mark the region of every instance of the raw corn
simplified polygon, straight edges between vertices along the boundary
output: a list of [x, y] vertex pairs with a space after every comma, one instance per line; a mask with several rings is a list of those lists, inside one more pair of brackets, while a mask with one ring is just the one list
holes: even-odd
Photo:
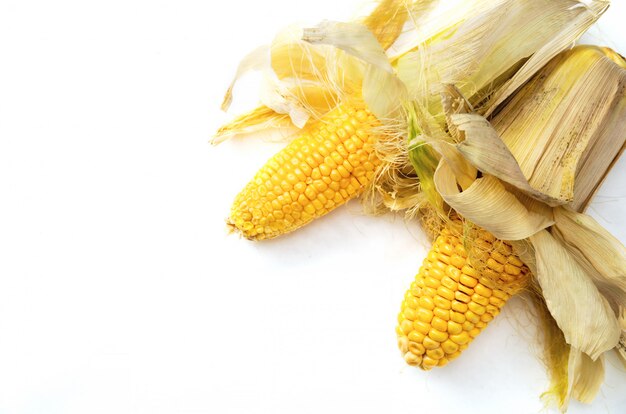
[[380, 162], [374, 151], [373, 145], [375, 141], [373, 130], [379, 123], [373, 115], [361, 106], [342, 104], [308, 127], [301, 134], [263, 166], [235, 199], [228, 222], [248, 239], [255, 240], [269, 239], [294, 230], [323, 215], [362, 193], [363, 188], [374, 178], [375, 171]]
[[407, 364], [428, 370], [436, 366], [443, 366], [458, 356], [498, 313], [510, 296], [525, 287], [531, 271], [513, 253], [510, 245], [497, 239], [485, 230], [476, 230], [470, 235], [462, 235], [462, 222], [456, 218], [441, 231], [406, 295], [402, 304], [397, 327], [398, 345]]

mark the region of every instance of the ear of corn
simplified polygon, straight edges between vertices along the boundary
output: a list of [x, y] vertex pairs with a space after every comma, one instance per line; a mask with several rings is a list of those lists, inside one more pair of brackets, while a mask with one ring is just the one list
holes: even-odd
[[374, 151], [373, 129], [378, 123], [373, 115], [361, 106], [344, 104], [331, 111], [318, 121], [307, 127], [302, 134], [269, 160], [235, 199], [228, 223], [239, 231], [247, 238], [253, 240], [269, 239], [294, 230], [319, 217], [360, 194], [365, 186], [371, 181], [380, 162]]
[[[481, 230], [470, 231], [467, 235], [461, 234], [462, 222], [456, 218], [441, 231], [410, 288], [406, 293], [398, 319], [397, 331], [399, 348], [407, 363], [428, 370], [436, 366], [443, 366], [457, 357], [500, 311], [510, 296], [522, 289], [528, 281], [530, 271], [513, 253], [510, 245], [497, 239], [487, 231]], [[471, 246], [468, 251], [465, 246]]]

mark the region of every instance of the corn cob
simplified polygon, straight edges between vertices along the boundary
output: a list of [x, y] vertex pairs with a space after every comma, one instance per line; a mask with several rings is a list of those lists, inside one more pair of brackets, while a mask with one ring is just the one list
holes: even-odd
[[523, 288], [529, 279], [530, 271], [513, 253], [510, 245], [497, 239], [487, 231], [480, 229], [468, 236], [460, 234], [461, 224], [460, 219], [454, 219], [441, 231], [406, 295], [402, 304], [397, 327], [398, 345], [407, 364], [428, 370], [436, 366], [443, 366], [459, 355], [499, 312], [509, 297]]
[[237, 196], [233, 205], [228, 223], [239, 231], [247, 238], [253, 240], [269, 239], [294, 230], [319, 217], [359, 195], [374, 176], [375, 171], [380, 162], [375, 153], [373, 146], [375, 139], [371, 129], [379, 124], [375, 117], [360, 105], [342, 104], [304, 130], [302, 134], [269, 160]]

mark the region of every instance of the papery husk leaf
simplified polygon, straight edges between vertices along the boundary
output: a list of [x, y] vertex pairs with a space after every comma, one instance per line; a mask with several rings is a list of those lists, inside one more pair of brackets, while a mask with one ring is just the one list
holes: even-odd
[[283, 137], [290, 136], [295, 130], [289, 116], [285, 114], [280, 114], [265, 106], [260, 106], [235, 118], [218, 129], [211, 142], [214, 146], [226, 140], [234, 137], [247, 135], [270, 130], [279, 130], [284, 131]]
[[302, 101], [290, 93], [290, 89], [288, 85], [280, 81], [272, 74], [267, 74], [265, 81], [262, 85], [260, 93], [260, 98], [262, 103], [277, 113], [289, 115], [292, 123], [298, 128], [303, 128], [306, 124], [312, 113], [304, 105]]
[[[379, 43], [385, 50], [394, 43], [400, 35], [409, 16], [409, 5], [407, 0], [381, 0], [373, 12], [363, 20], [363, 24], [369, 29], [376, 38]], [[423, 2], [417, 1], [418, 4]]]
[[446, 202], [451, 207], [465, 218], [489, 231], [496, 237], [503, 240], [517, 240], [524, 239], [553, 224], [551, 218], [531, 212], [524, 207], [514, 195], [507, 190], [497, 178], [489, 175], [476, 179], [472, 185], [464, 191], [460, 191], [454, 174], [446, 161], [442, 159], [435, 174], [434, 179], [438, 191]]
[[410, 27], [404, 31], [387, 51], [390, 58], [394, 61], [423, 46], [428, 41], [437, 37], [445, 38], [450, 36], [458, 26], [467, 20], [481, 15], [496, 7], [500, 7], [508, 0], [451, 0], [445, 1], [433, 0], [412, 1], [411, 11], [409, 19]]
[[402, 115], [402, 106], [406, 99], [406, 90], [403, 83], [393, 74], [383, 70], [376, 66], [370, 65], [366, 71], [362, 90], [363, 98], [367, 105], [368, 109], [381, 121], [397, 118]]
[[[570, 353], [569, 374], [572, 378], [571, 396], [579, 401], [583, 403], [591, 403], [598, 393], [603, 382], [605, 373], [604, 366], [604, 359], [602, 354], [596, 360], [592, 360], [589, 356], [574, 348], [570, 348]], [[579, 357], [574, 355], [579, 353]]]
[[493, 127], [519, 165], [523, 177], [536, 192], [545, 194], [559, 203], [547, 201], [550, 205], [569, 203], [576, 210], [583, 210], [626, 143], [626, 74], [626, 70], [609, 57], [603, 49], [589, 46], [579, 46], [556, 57], [514, 95], [499, 111], [492, 121]]
[[[438, 93], [441, 84], [455, 84], [481, 114], [500, 103], [554, 56], [572, 44], [599, 16], [604, 9], [597, 4], [604, 2], [592, 1], [588, 8], [578, 8], [582, 3], [575, 0], [498, 0], [494, 1], [474, 0], [452, 5], [441, 5], [430, 15], [420, 16], [416, 19], [417, 34], [414, 41], [404, 45], [406, 55], [397, 56], [387, 51], [391, 58], [405, 61], [398, 63], [398, 72], [401, 79], [407, 83], [407, 88], [414, 99], [423, 99], [423, 84], [427, 83], [430, 93]], [[483, 100], [495, 94], [499, 98], [484, 106]], [[437, 9], [449, 7], [447, 16], [440, 16]], [[506, 83], [506, 92], [499, 91]], [[515, 83], [508, 81], [513, 76]]]
[[238, 80], [247, 73], [254, 70], [264, 70], [270, 67], [269, 47], [265, 45], [257, 48], [244, 57], [240, 63], [233, 79], [226, 92], [221, 105], [221, 108], [224, 112], [228, 110], [232, 102], [233, 97], [232, 96], [233, 90]]
[[[561, 32], [569, 33], [572, 43], [575, 39], [574, 32], [568, 29], [577, 16], [590, 14], [586, 9], [576, 9], [580, 2], [573, 0], [465, 0], [440, 2], [427, 13], [411, 17], [413, 29], [403, 33], [387, 51], [400, 79], [406, 84], [409, 98], [414, 100], [421, 109], [420, 118], [427, 117], [427, 124], [436, 123], [445, 134], [431, 133], [432, 125], [419, 125], [425, 138], [410, 143], [410, 147], [422, 141], [426, 142], [442, 154], [447, 148], [435, 148], [439, 141], [448, 142], [456, 140], [454, 128], [446, 130], [445, 109], [437, 94], [446, 91], [446, 83], [455, 85], [461, 96], [465, 97], [479, 115], [489, 109], [486, 103], [524, 64], [533, 54]], [[403, 166], [397, 167], [396, 159], [392, 153], [387, 152], [384, 157], [396, 164], [390, 168], [387, 181], [378, 183], [383, 191], [402, 192], [397, 186], [400, 181], [394, 174], [394, 168], [403, 171]], [[459, 183], [464, 188], [471, 182], [456, 171], [459, 163], [451, 162]], [[459, 55], [472, 57], [462, 62], [458, 61]], [[563, 48], [553, 51], [558, 53]]]
[[369, 110], [381, 121], [400, 117], [402, 105], [406, 99], [406, 90], [404, 85], [396, 76], [383, 49], [374, 36], [365, 26], [355, 23], [347, 23], [324, 21], [316, 27], [305, 29], [302, 37], [305, 42], [316, 44], [332, 46], [345, 52], [349, 56], [365, 64], [361, 94]]
[[556, 208], [554, 214], [556, 223], [552, 232], [554, 236], [567, 249], [570, 254], [592, 279], [598, 288], [611, 304], [613, 309], [618, 316], [626, 309], [626, 249], [622, 243], [599, 224], [591, 217], [585, 214], [572, 211], [565, 208]]
[[[399, 65], [399, 75], [406, 84], [414, 99], [421, 99], [424, 93], [422, 86], [415, 83], [426, 83], [429, 96], [441, 93], [443, 85], [452, 84], [459, 86], [478, 69], [481, 57], [490, 44], [489, 38], [496, 29], [506, 12], [505, 8], [496, 7], [487, 12], [469, 17], [460, 24], [450, 27], [446, 27], [443, 31], [427, 41], [422, 47], [402, 58], [403, 62], [401, 71]], [[431, 101], [437, 101], [437, 96], [430, 96]], [[414, 75], [420, 72], [424, 74], [420, 76]], [[432, 102], [429, 107], [436, 103]]]
[[293, 25], [286, 28], [277, 33], [271, 45], [270, 53], [271, 61], [271, 66], [274, 72], [279, 79], [304, 79], [317, 81], [323, 78], [326, 72], [326, 51], [321, 48], [317, 48], [306, 42], [302, 41], [303, 30], [301, 27]]
[[600, 126], [597, 132], [600, 137], [596, 139], [592, 139], [592, 143], [588, 146], [577, 167], [573, 201], [568, 205], [575, 211], [584, 212], [603, 181], [626, 148], [626, 96], [626, 60], [614, 51], [607, 48], [598, 48], [603, 54], [603, 64], [607, 67], [612, 66], [609, 70], [610, 76], [599, 81], [600, 88], [608, 94], [615, 93], [610, 101], [610, 107], [605, 118], [597, 121]]
[[450, 121], [458, 130], [463, 132], [464, 140], [457, 145], [458, 150], [478, 169], [483, 172], [494, 176], [514, 186], [534, 198], [552, 206], [564, 203], [563, 202], [537, 190], [531, 186], [521, 170], [516, 160], [490, 123], [483, 117], [477, 114], [459, 114], [450, 116]]
[[[555, 10], [560, 9], [553, 17], [546, 13], [546, 20], [542, 23], [559, 30], [540, 40], [540, 46], [524, 64], [491, 98], [485, 106], [485, 116], [490, 116], [497, 107], [560, 52], [569, 48], [606, 11], [610, 4], [609, 0], [600, 0], [580, 1], [576, 0], [558, 1], [544, 0], [545, 6], [554, 6]], [[521, 29], [529, 33], [538, 32], [545, 32], [544, 28], [539, 26], [535, 27], [522, 21]], [[548, 10], [540, 6], [536, 10], [541, 14]]]
[[618, 357], [624, 366], [625, 369], [626, 367], [626, 331], [622, 331], [621, 337], [619, 342], [615, 349], [617, 353]]
[[382, 47], [378, 42], [375, 36], [365, 26], [355, 23], [348, 23], [328, 21], [323, 21], [318, 26], [311, 28], [304, 28], [302, 37], [303, 41], [313, 44], [317, 44], [330, 45], [342, 50], [349, 54], [358, 58], [364, 62], [388, 72], [393, 73], [392, 67]]
[[284, 29], [277, 34], [271, 45], [270, 51], [271, 57], [271, 71], [266, 71], [266, 80], [272, 86], [265, 89], [270, 91], [277, 90], [274, 100], [278, 102], [284, 101], [293, 102], [305, 109], [314, 118], [319, 119], [327, 112], [333, 109], [347, 96], [360, 95], [362, 85], [363, 71], [362, 64], [351, 58], [346, 58], [345, 53], [341, 52], [335, 48], [323, 45], [315, 45], [302, 40], [304, 29], [296, 26], [291, 26]]
[[454, 85], [447, 84], [443, 86], [443, 91], [441, 95], [442, 106], [446, 119], [446, 123], [448, 128], [448, 132], [453, 138], [454, 142], [458, 143], [464, 140], [465, 136], [458, 128], [453, 121], [452, 117], [455, 115], [464, 114], [470, 114], [474, 112], [474, 109], [470, 102], [464, 97], [459, 89]]
[[570, 385], [568, 373], [568, 364], [570, 351], [570, 347], [566, 342], [562, 332], [552, 316], [539, 292], [535, 292], [532, 296], [541, 324], [541, 331], [543, 335], [543, 360], [547, 368], [550, 380], [550, 387], [540, 396], [548, 405], [553, 402], [563, 411], [566, 409], [569, 398]]
[[[232, 92], [238, 80], [250, 71], [262, 71], [264, 75], [261, 85], [261, 103], [276, 113], [289, 115], [293, 124], [298, 128], [303, 128], [310, 117], [320, 117], [334, 107], [340, 98], [344, 85], [335, 80], [343, 76], [343, 70], [339, 73], [331, 72], [337, 67], [326, 65], [328, 55], [335, 51], [320, 49], [299, 40], [302, 30], [296, 27], [290, 27], [278, 33], [271, 46], [262, 46], [249, 53], [241, 62], [224, 98], [222, 109], [227, 111], [232, 101]], [[236, 123], [261, 125], [258, 112], [250, 114], [256, 118], [246, 120], [239, 116]], [[225, 140], [230, 135], [218, 134]], [[225, 129], [232, 129], [232, 126]]]
[[534, 247], [536, 272], [534, 274], [540, 286], [547, 306], [563, 333], [568, 344], [582, 351], [595, 360], [602, 353], [616, 346], [621, 333], [619, 323], [609, 303], [600, 293], [584, 270], [560, 243], [546, 229], [530, 236], [530, 240]]

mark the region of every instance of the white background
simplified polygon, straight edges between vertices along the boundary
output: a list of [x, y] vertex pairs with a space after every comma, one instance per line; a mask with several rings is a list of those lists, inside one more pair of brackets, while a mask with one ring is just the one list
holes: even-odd
[[[111, 413], [433, 413], [536, 413], [543, 409], [539, 396], [548, 384], [537, 343], [536, 320], [526, 317], [522, 301], [514, 300], [460, 358], [444, 369], [426, 373], [406, 366], [397, 352], [394, 325], [401, 300], [429, 245], [419, 228], [398, 216], [364, 217], [354, 202], [292, 235], [258, 245], [226, 233], [224, 222], [234, 195], [279, 146], [254, 139], [210, 147], [208, 138], [227, 117], [218, 110], [222, 95], [241, 57], [288, 23], [350, 16], [357, 1], [139, 1], [0, 1], [0, 414]], [[621, 159], [589, 212], [625, 242], [626, 159]], [[571, 403], [571, 413], [626, 413], [626, 374], [613, 356], [607, 359], [607, 380], [593, 406]], [[626, 53], [623, 20], [626, 8], [621, 2], [608, 11], [593, 39]], [[242, 87], [238, 94], [256, 95], [254, 88]]]

